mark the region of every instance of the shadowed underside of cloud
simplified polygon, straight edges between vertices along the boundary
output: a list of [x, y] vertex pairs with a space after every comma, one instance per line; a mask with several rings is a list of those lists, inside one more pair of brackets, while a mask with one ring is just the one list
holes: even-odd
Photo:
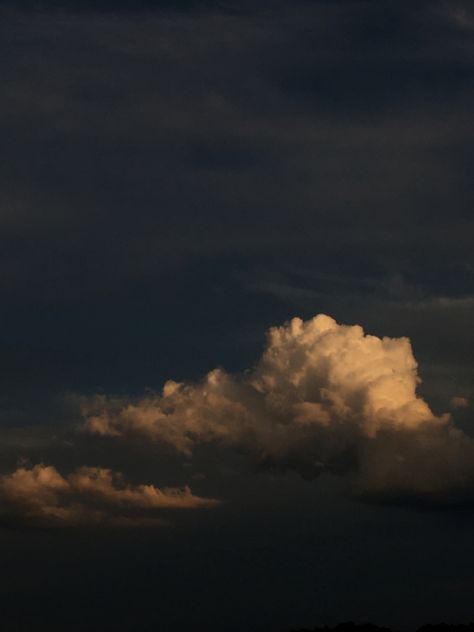
[[55, 467], [39, 464], [31, 468], [20, 467], [12, 473], [0, 476], [0, 505], [2, 518], [37, 526], [113, 526], [117, 527], [152, 526], [162, 526], [168, 524], [161, 518], [156, 516], [156, 511], [166, 509], [193, 509], [216, 506], [219, 501], [195, 496], [188, 487], [159, 489], [151, 485], [142, 485], [132, 486], [125, 483], [121, 474], [104, 468], [88, 467], [80, 467], [67, 476], [62, 476]]
[[454, 425], [450, 415], [436, 416], [416, 391], [419, 379], [410, 341], [406, 338], [381, 338], [364, 334], [362, 327], [340, 325], [331, 317], [321, 314], [305, 322], [298, 318], [269, 331], [267, 347], [257, 365], [241, 375], [232, 375], [221, 369], [213, 370], [197, 385], [167, 381], [161, 394], [150, 395], [138, 400], [98, 397], [84, 401], [85, 422], [83, 428], [87, 433], [120, 437], [139, 434], [189, 455], [198, 444], [211, 443], [229, 446], [249, 452], [265, 464], [278, 468], [293, 468], [310, 479], [325, 471], [351, 476], [356, 493], [368, 498], [382, 499], [418, 495], [438, 498], [451, 489], [469, 496], [474, 483], [474, 442]]

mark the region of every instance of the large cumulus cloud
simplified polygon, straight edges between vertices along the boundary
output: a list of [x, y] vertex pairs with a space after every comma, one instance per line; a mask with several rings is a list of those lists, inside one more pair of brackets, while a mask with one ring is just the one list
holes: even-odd
[[342, 326], [329, 316], [321, 314], [305, 322], [297, 317], [280, 327], [270, 328], [266, 349], [256, 366], [241, 375], [232, 375], [221, 369], [212, 370], [199, 384], [188, 384], [168, 381], [161, 392], [134, 401], [123, 398], [99, 397], [86, 401], [84, 430], [94, 434], [116, 436], [139, 434], [189, 455], [197, 445], [204, 443], [221, 444], [248, 451], [264, 462], [279, 467], [291, 467], [312, 478], [323, 471], [351, 474], [356, 490], [365, 494], [437, 494], [449, 489], [469, 489], [474, 480], [474, 442], [456, 427], [448, 413], [437, 417], [416, 391], [419, 379], [410, 341], [406, 338], [381, 338], [365, 334], [361, 326]]

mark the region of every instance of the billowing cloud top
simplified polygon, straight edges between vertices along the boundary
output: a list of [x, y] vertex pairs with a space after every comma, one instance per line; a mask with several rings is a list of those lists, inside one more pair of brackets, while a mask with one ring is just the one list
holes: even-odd
[[270, 329], [266, 349], [256, 366], [242, 375], [231, 375], [221, 369], [212, 370], [198, 385], [167, 381], [161, 394], [144, 397], [137, 401], [100, 397], [86, 403], [84, 410], [86, 417], [84, 429], [93, 434], [120, 436], [139, 433], [188, 455], [197, 444], [213, 442], [240, 448], [255, 454], [263, 461], [277, 466], [292, 467], [309, 476], [315, 476], [323, 470], [354, 474], [359, 488], [366, 492], [393, 491], [397, 492], [434, 493], [453, 487], [470, 486], [473, 479], [473, 441], [454, 426], [449, 415], [436, 416], [416, 391], [419, 380], [410, 342], [407, 338], [381, 338], [364, 334], [362, 327], [340, 325], [331, 317], [321, 314], [305, 322], [296, 317], [283, 326]]

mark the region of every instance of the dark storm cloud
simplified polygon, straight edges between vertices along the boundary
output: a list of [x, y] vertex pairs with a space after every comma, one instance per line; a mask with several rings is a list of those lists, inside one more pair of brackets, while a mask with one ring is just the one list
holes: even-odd
[[[232, 250], [248, 260], [279, 255], [284, 260], [316, 258], [312, 265], [331, 267], [360, 258], [361, 249], [374, 266], [402, 258], [423, 233], [428, 243], [424, 256], [436, 255], [441, 232], [431, 224], [435, 216], [442, 221], [449, 203], [450, 230], [457, 236], [457, 258], [467, 253], [461, 242], [467, 231], [468, 156], [461, 149], [470, 130], [469, 39], [461, 28], [455, 30], [441, 11], [391, 9], [410, 30], [404, 36], [396, 26], [377, 41], [365, 36], [386, 16], [367, 5], [305, 3], [289, 14], [282, 6], [257, 16], [230, 16], [214, 11], [194, 16], [151, 14], [131, 20], [100, 15], [11, 17], [5, 24], [5, 140], [9, 151], [3, 176], [6, 282], [18, 299], [57, 303], [97, 300], [105, 287], [113, 301], [132, 299], [130, 283], [152, 286], [195, 256], [220, 257], [223, 250]], [[459, 192], [452, 208], [452, 186]], [[437, 34], [445, 45], [440, 56]]]
[[2, 0], [1, 6], [11, 9], [33, 10], [46, 12], [57, 11], [70, 11], [75, 13], [82, 12], [103, 12], [118, 13], [122, 12], [131, 13], [157, 10], [164, 11], [187, 11], [214, 6], [226, 6], [212, 0], [78, 0]]

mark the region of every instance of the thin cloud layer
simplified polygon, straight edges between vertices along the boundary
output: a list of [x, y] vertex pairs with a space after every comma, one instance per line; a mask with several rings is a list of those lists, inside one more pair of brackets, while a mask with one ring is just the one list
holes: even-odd
[[193, 495], [189, 487], [160, 489], [150, 485], [141, 485], [133, 486], [126, 484], [121, 474], [104, 468], [92, 467], [80, 467], [67, 476], [62, 476], [55, 467], [39, 464], [31, 468], [21, 467], [11, 473], [0, 476], [0, 501], [3, 515], [32, 525], [51, 526], [105, 525], [112, 526], [161, 526], [167, 522], [156, 516], [156, 510], [171, 509], [195, 509], [216, 506], [219, 501], [200, 497]]
[[276, 467], [290, 467], [311, 478], [324, 471], [351, 474], [360, 493], [436, 494], [452, 488], [469, 488], [474, 481], [474, 442], [454, 425], [449, 413], [438, 417], [416, 392], [419, 379], [410, 341], [406, 338], [381, 338], [364, 334], [362, 327], [340, 325], [331, 317], [321, 314], [305, 322], [297, 317], [282, 326], [270, 329], [266, 349], [256, 366], [242, 375], [232, 375], [221, 369], [212, 370], [198, 385], [167, 381], [161, 394], [144, 397], [138, 401], [100, 397], [86, 402], [84, 430], [95, 435], [122, 436], [139, 434], [188, 455], [201, 443], [216, 443], [245, 450], [257, 456], [261, 461]]

